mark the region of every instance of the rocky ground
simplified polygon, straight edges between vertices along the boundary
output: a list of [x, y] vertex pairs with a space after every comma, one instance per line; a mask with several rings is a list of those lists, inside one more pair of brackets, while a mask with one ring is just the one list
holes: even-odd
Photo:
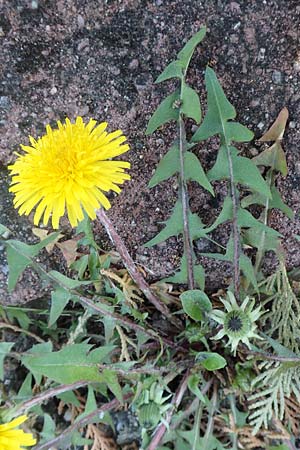
[[[81, 115], [86, 119], [93, 117], [99, 121], [108, 120], [111, 130], [121, 128], [128, 137], [132, 150], [126, 156], [132, 163], [132, 181], [126, 184], [121, 195], [114, 199], [109, 215], [136, 261], [144, 266], [155, 280], [171, 273], [178, 263], [182, 244], [174, 238], [150, 250], [142, 246], [162, 227], [159, 223], [167, 218], [177, 195], [176, 181], [172, 179], [151, 190], [146, 187], [160, 158], [167, 150], [174, 136], [174, 127], [165, 128], [150, 137], [144, 136], [148, 119], [168, 91], [171, 85], [153, 85], [154, 80], [162, 70], [176, 55], [187, 39], [203, 25], [208, 25], [207, 37], [197, 50], [191, 66], [189, 81], [203, 94], [203, 72], [208, 62], [214, 67], [230, 100], [236, 107], [239, 121], [253, 130], [257, 139], [269, 127], [284, 106], [288, 108], [290, 116], [284, 142], [289, 170], [288, 177], [277, 180], [283, 198], [296, 213], [295, 220], [291, 221], [278, 212], [272, 213], [271, 224], [284, 235], [284, 243], [289, 268], [300, 266], [299, 244], [292, 235], [300, 233], [299, 209], [300, 173], [299, 149], [300, 145], [300, 27], [300, 5], [298, 0], [58, 0], [0, 0], [1, 81], [0, 94], [0, 121], [1, 135], [0, 148], [1, 176], [0, 221], [12, 230], [12, 236], [30, 243], [36, 239], [32, 234], [32, 223], [26, 218], [20, 218], [13, 208], [11, 198], [7, 191], [8, 179], [6, 165], [12, 161], [20, 143], [28, 143], [28, 135], [41, 136], [47, 123], [55, 125], [56, 120]], [[1, 302], [16, 303], [44, 297], [44, 291], [37, 278], [31, 271], [27, 271], [15, 291], [9, 295], [6, 290], [7, 269], [3, 249], [0, 251], [0, 288]], [[222, 193], [214, 200], [198, 188], [192, 186], [190, 191], [192, 208], [199, 213], [205, 223], [210, 223], [221, 207]], [[213, 289], [221, 286], [229, 272], [224, 271], [224, 266], [210, 260], [203, 260], [208, 276], [207, 280], [208, 288]], [[211, 167], [215, 159], [216, 149], [213, 143], [198, 150], [205, 168]], [[44, 262], [56, 269], [60, 264], [60, 255], [57, 251], [50, 259], [44, 255]], [[94, 225], [99, 241], [107, 241], [101, 226]], [[228, 229], [218, 230], [218, 239], [226, 241]], [[211, 250], [205, 243], [199, 242], [199, 250]], [[266, 270], [274, 266], [274, 259], [270, 255]], [[246, 148], [246, 154], [251, 154], [251, 145]], [[64, 231], [70, 232], [65, 224]]]

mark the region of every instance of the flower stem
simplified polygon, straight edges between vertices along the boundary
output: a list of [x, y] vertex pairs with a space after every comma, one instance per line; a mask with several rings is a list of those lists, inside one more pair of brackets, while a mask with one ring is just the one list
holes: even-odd
[[235, 297], [239, 302], [240, 280], [240, 236], [238, 224], [237, 220], [238, 208], [238, 197], [236, 188], [234, 180], [233, 165], [229, 145], [226, 141], [227, 141], [226, 135], [224, 132], [225, 140], [225, 144], [227, 153], [229, 169], [230, 183], [230, 190], [233, 208], [233, 218], [232, 222], [233, 238], [233, 247], [234, 245], [233, 254], [233, 277], [234, 293]]
[[142, 275], [137, 269], [135, 264], [128, 251], [124, 243], [116, 231], [112, 223], [105, 213], [103, 209], [99, 209], [96, 213], [99, 220], [105, 228], [112, 242], [115, 246], [124, 264], [127, 269], [133, 280], [139, 288], [144, 294], [148, 301], [153, 304], [156, 308], [158, 310], [173, 323], [175, 322], [174, 319], [166, 305], [152, 292], [149, 286]]
[[[189, 205], [188, 192], [185, 174], [185, 169], [184, 158], [186, 150], [186, 137], [183, 118], [182, 112], [180, 109], [179, 114], [178, 122], [179, 132], [179, 153], [180, 165], [179, 188], [179, 194], [181, 198], [183, 219], [183, 232], [184, 254], [185, 259], [186, 257], [187, 271], [187, 281], [188, 287], [191, 291], [195, 287], [194, 272], [193, 250], [189, 224]], [[183, 92], [185, 81], [185, 72], [181, 79], [180, 95], [180, 99], [181, 105], [183, 102]]]
[[184, 123], [180, 112], [178, 121], [179, 123], [179, 147], [180, 169], [180, 175], [179, 179], [180, 185], [180, 193], [182, 206], [183, 220], [183, 230], [184, 252], [187, 264], [187, 283], [190, 290], [194, 289], [195, 284], [194, 277], [193, 256], [192, 243], [190, 234], [188, 212], [189, 214], [188, 193], [187, 186], [185, 178], [184, 157], [185, 151], [185, 136]]

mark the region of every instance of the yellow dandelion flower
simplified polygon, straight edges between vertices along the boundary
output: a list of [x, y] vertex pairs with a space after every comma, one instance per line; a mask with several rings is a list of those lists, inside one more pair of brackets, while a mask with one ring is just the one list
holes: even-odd
[[110, 133], [106, 132], [107, 122], [99, 123], [91, 119], [86, 125], [81, 117], [77, 117], [75, 123], [71, 123], [68, 117], [63, 124], [58, 120], [58, 129], [53, 129], [47, 124], [46, 134], [37, 140], [29, 136], [31, 146], [20, 145], [26, 154], [19, 155], [15, 163], [9, 166], [12, 177], [12, 184], [9, 190], [14, 193], [14, 207], [18, 209], [20, 215], [28, 215], [36, 207], [33, 224], [38, 225], [43, 215], [43, 224], [46, 225], [52, 215], [52, 225], [56, 230], [59, 226], [59, 220], [64, 214], [66, 209], [71, 226], [75, 227], [84, 217], [84, 210], [92, 220], [96, 218], [96, 210], [102, 206], [106, 209], [110, 208], [110, 203], [104, 193], [111, 190], [117, 193], [121, 191], [119, 186], [131, 177], [123, 170], [130, 167], [130, 163], [121, 161], [112, 161], [111, 159], [128, 151], [130, 146], [125, 143], [126, 138], [120, 129]]
[[36, 439], [30, 433], [26, 433], [20, 429], [14, 429], [18, 426], [27, 420], [27, 415], [23, 415], [8, 423], [0, 425], [0, 450], [20, 450], [24, 447], [32, 446], [36, 443]]

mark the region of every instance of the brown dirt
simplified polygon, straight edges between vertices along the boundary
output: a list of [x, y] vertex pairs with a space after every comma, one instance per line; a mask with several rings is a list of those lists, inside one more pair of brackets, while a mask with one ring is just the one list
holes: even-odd
[[[175, 201], [177, 188], [174, 178], [149, 191], [147, 184], [160, 158], [167, 150], [174, 137], [174, 127], [167, 127], [147, 138], [144, 133], [149, 118], [172, 84], [157, 86], [152, 83], [169, 61], [173, 60], [185, 41], [205, 23], [208, 28], [207, 38], [197, 50], [192, 62], [189, 80], [198, 91], [203, 93], [203, 71], [208, 61], [213, 65], [230, 100], [236, 107], [239, 121], [250, 127], [258, 138], [274, 120], [282, 107], [288, 106], [290, 118], [284, 142], [289, 168], [287, 179], [279, 179], [279, 185], [283, 198], [297, 214], [293, 223], [277, 212], [272, 213], [272, 225], [283, 234], [289, 269], [300, 265], [299, 245], [293, 237], [293, 233], [300, 234], [299, 209], [300, 172], [299, 159], [300, 127], [299, 123], [300, 103], [300, 49], [299, 42], [300, 6], [298, 0], [245, 0], [241, 1], [211, 0], [55, 0], [10, 0], [0, 0], [1, 79], [0, 98], [1, 126], [0, 160], [4, 166], [14, 159], [13, 153], [21, 143], [26, 143], [28, 134], [36, 137], [43, 134], [46, 123], [54, 125], [56, 120], [81, 115], [86, 119], [93, 117], [99, 121], [108, 120], [111, 129], [122, 128], [132, 146], [130, 154], [132, 182], [126, 184], [120, 196], [115, 199], [109, 214], [136, 261], [144, 266], [154, 279], [171, 273], [178, 263], [182, 243], [174, 238], [152, 249], [142, 247], [161, 227], [160, 222], [166, 219]], [[31, 223], [25, 218], [20, 218], [12, 208], [11, 197], [7, 195], [7, 174], [3, 168], [1, 180], [1, 213], [0, 222], [12, 229], [14, 237], [32, 242]], [[3, 302], [16, 303], [44, 296], [44, 290], [29, 270], [13, 294], [7, 294], [5, 284], [7, 268], [4, 261], [4, 255], [0, 255], [0, 293]], [[193, 209], [199, 213], [205, 223], [210, 223], [220, 209], [223, 192], [214, 200], [197, 187], [191, 185], [191, 202]], [[218, 288], [229, 274], [220, 263], [204, 259], [208, 277], [207, 282], [209, 289]], [[199, 147], [199, 156], [206, 168], [212, 167], [217, 147], [212, 141], [209, 146]], [[215, 236], [226, 243], [227, 232], [226, 227]], [[198, 246], [201, 251], [211, 251], [211, 247], [200, 241]], [[100, 239], [105, 239], [102, 227], [95, 226]], [[270, 256], [267, 268], [274, 266], [274, 259]], [[49, 263], [56, 265], [56, 254]]]

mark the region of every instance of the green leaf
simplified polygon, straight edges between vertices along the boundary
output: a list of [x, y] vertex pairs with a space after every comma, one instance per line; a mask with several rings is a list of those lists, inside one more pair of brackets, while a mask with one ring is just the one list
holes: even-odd
[[236, 118], [236, 113], [235, 108], [230, 103], [226, 97], [213, 69], [208, 67], [206, 70], [205, 80], [208, 94], [208, 111], [201, 125], [193, 136], [192, 138], [192, 142], [197, 142], [218, 134], [222, 136], [222, 141], [228, 145], [233, 140], [239, 142], [243, 142], [251, 140], [253, 137], [253, 133], [244, 126], [238, 123], [227, 123], [227, 121]]
[[161, 182], [169, 178], [179, 172], [180, 168], [179, 151], [178, 144], [174, 144], [166, 154], [160, 161], [154, 174], [149, 182], [148, 187], [151, 188], [155, 186]]
[[180, 110], [185, 116], [194, 119], [197, 124], [201, 121], [201, 107], [199, 97], [196, 91], [190, 87], [185, 83], [184, 83], [182, 87], [181, 96], [182, 100], [182, 104]]
[[17, 320], [20, 325], [22, 329], [28, 330], [29, 326], [33, 321], [32, 319], [28, 317], [28, 314], [24, 311], [22, 307], [16, 307], [18, 306], [14, 307], [4, 307], [5, 312], [9, 320], [10, 321]]
[[123, 396], [121, 387], [119, 383], [117, 374], [113, 371], [106, 369], [104, 369], [102, 373], [105, 382], [107, 383], [108, 387], [115, 396], [120, 403], [123, 403]]
[[237, 122], [230, 122], [226, 124], [226, 133], [230, 141], [241, 142], [247, 142], [252, 140], [254, 136], [253, 132], [243, 125]]
[[51, 278], [53, 280], [63, 289], [75, 289], [80, 286], [83, 285], [87, 285], [92, 283], [90, 281], [86, 281], [74, 280], [64, 275], [57, 271], [51, 270], [48, 274]]
[[206, 28], [204, 25], [193, 37], [188, 40], [188, 41], [182, 49], [178, 54], [178, 59], [182, 64], [184, 71], [186, 71], [188, 67], [190, 60], [197, 45], [204, 39], [206, 32]]
[[162, 102], [158, 107], [150, 119], [146, 131], [146, 136], [152, 133], [158, 128], [165, 123], [171, 120], [178, 120], [179, 116], [179, 108], [175, 107], [175, 102], [179, 100], [179, 91], [177, 90], [165, 99]]
[[[115, 347], [107, 346], [95, 350], [89, 353], [91, 345], [84, 343], [65, 346], [62, 350], [45, 354], [41, 353], [32, 355], [32, 354], [22, 356], [22, 363], [35, 375], [43, 375], [59, 383], [68, 384], [81, 380], [97, 382], [103, 382], [103, 377], [99, 372], [97, 364]], [[99, 350], [102, 350], [102, 358], [99, 358]]]
[[280, 445], [273, 446], [269, 446], [268, 445], [267, 450], [290, 450], [291, 447], [286, 446], [288, 445], [282, 444]]
[[4, 359], [7, 354], [8, 353], [9, 353], [14, 344], [14, 342], [0, 342], [0, 380], [3, 380], [4, 378]]
[[212, 225], [205, 229], [206, 233], [208, 233], [212, 231], [216, 228], [221, 224], [229, 220], [232, 220], [233, 214], [233, 209], [232, 200], [228, 195], [224, 200], [221, 212], [215, 221]]
[[159, 83], [172, 78], [177, 78], [182, 79], [183, 75], [183, 66], [181, 62], [177, 60], [172, 62], [163, 70], [163, 71], [158, 77], [155, 82], [155, 83]]
[[206, 70], [205, 79], [208, 96], [208, 110], [201, 125], [192, 138], [192, 142], [195, 142], [206, 139], [217, 134], [224, 134], [226, 137], [226, 121], [236, 117], [236, 112], [234, 108], [227, 99], [214, 71], [209, 66]]
[[164, 241], [170, 237], [179, 235], [182, 232], [183, 228], [182, 209], [182, 205], [180, 199], [176, 203], [172, 213], [168, 220], [164, 222], [166, 226], [165, 226], [163, 230], [159, 232], [156, 236], [145, 244], [143, 245], [146, 247], [150, 247]]
[[203, 320], [204, 314], [211, 311], [212, 307], [210, 300], [204, 292], [200, 290], [189, 290], [184, 292], [180, 295], [180, 299], [184, 310], [186, 314], [194, 320], [199, 321]]
[[218, 370], [219, 369], [224, 368], [227, 364], [227, 360], [217, 353], [211, 352], [198, 352], [196, 357], [196, 361], [201, 363], [202, 366], [206, 369], [210, 371]]
[[40, 433], [40, 439], [39, 443], [44, 443], [51, 439], [55, 436], [56, 426], [55, 422], [49, 414], [45, 413], [43, 417], [43, 428], [41, 432]]
[[262, 332], [261, 333], [261, 334], [268, 342], [272, 347], [278, 356], [281, 356], [287, 358], [298, 358], [299, 355], [298, 355], [275, 340], [269, 336]]
[[50, 243], [56, 239], [60, 232], [55, 232], [45, 239], [37, 244], [33, 245], [28, 245], [17, 240], [9, 240], [5, 241], [6, 248], [7, 252], [7, 259], [9, 267], [8, 288], [10, 293], [15, 287], [19, 277], [25, 269], [25, 268], [31, 264], [33, 257], [37, 256], [41, 249], [45, 247]]
[[21, 402], [22, 402], [30, 398], [32, 398], [32, 382], [33, 378], [31, 373], [29, 371], [26, 376], [18, 392], [16, 399]]
[[281, 210], [289, 219], [293, 220], [294, 216], [294, 214], [293, 210], [284, 203], [278, 190], [273, 184], [271, 187], [272, 200], [271, 198], [269, 205], [269, 208], [275, 208]]
[[204, 396], [199, 388], [199, 383], [200, 385], [201, 380], [198, 374], [193, 374], [189, 376], [188, 381], [188, 387], [193, 394], [195, 394], [196, 397], [207, 406], [208, 406], [209, 402], [207, 398]]
[[[260, 193], [269, 198], [271, 198], [271, 192], [266, 182], [253, 162], [249, 159], [244, 157], [238, 156], [238, 150], [231, 146], [229, 147], [231, 155], [233, 169], [234, 183], [240, 183]], [[219, 150], [216, 162], [212, 169], [208, 170], [207, 176], [210, 181], [227, 179], [230, 180], [230, 175], [227, 151], [226, 147], [222, 145]]]
[[265, 224], [254, 218], [250, 212], [242, 208], [239, 208], [237, 214], [237, 222], [239, 227], [250, 228], [255, 228], [260, 231], [263, 231], [275, 237], [282, 237], [282, 235], [278, 232], [272, 228], [265, 225]]
[[[187, 264], [185, 255], [183, 255], [181, 259], [180, 269], [172, 276], [166, 278], [161, 281], [182, 284], [187, 284]], [[194, 276], [197, 287], [198, 287], [202, 290], [204, 290], [205, 280], [205, 275], [203, 267], [200, 265], [195, 265], [194, 263]]]
[[51, 327], [56, 321], [61, 314], [67, 304], [68, 303], [72, 296], [68, 290], [62, 288], [58, 288], [54, 291], [52, 291], [51, 296], [51, 306], [49, 319], [48, 326]]
[[[160, 161], [156, 170], [148, 185], [148, 187], [152, 188], [162, 181], [163, 181], [180, 172], [180, 160], [178, 144], [174, 144], [164, 157]], [[213, 195], [214, 195], [213, 189], [204, 171], [200, 162], [197, 157], [192, 153], [187, 150], [184, 154], [185, 176], [186, 181], [191, 180], [196, 181]]]
[[7, 227], [0, 223], [0, 236], [5, 237], [3, 238], [7, 238], [9, 236], [10, 232], [10, 231]]
[[288, 172], [287, 164], [285, 154], [279, 141], [276, 141], [272, 146], [268, 148], [252, 159], [253, 162], [257, 165], [261, 165], [269, 167], [282, 173], [283, 176], [286, 176]]
[[201, 164], [196, 155], [188, 151], [184, 153], [185, 175], [186, 181], [191, 180], [198, 182], [201, 186], [211, 193], [214, 196], [213, 188], [210, 183], [203, 169]]
[[[245, 254], [241, 253], [240, 258], [240, 267], [246, 278], [254, 287], [258, 292], [258, 287], [256, 277], [253, 266], [250, 260]], [[233, 260], [233, 241], [232, 236], [228, 242], [226, 248], [226, 254], [212, 253], [201, 253], [201, 255], [218, 260], [232, 262]]]
[[263, 241], [263, 249], [262, 246], [262, 234], [257, 232], [257, 230], [253, 228], [251, 228], [244, 231], [243, 232], [243, 238], [244, 243], [258, 249], [259, 247], [263, 252], [267, 251], [271, 251], [270, 250], [276, 251], [280, 242], [279, 239], [275, 238], [274, 235], [270, 235], [266, 232]]
[[70, 390], [57, 395], [57, 397], [65, 403], [68, 403], [73, 405], [76, 407], [80, 407], [81, 405], [81, 404], [74, 392]]

